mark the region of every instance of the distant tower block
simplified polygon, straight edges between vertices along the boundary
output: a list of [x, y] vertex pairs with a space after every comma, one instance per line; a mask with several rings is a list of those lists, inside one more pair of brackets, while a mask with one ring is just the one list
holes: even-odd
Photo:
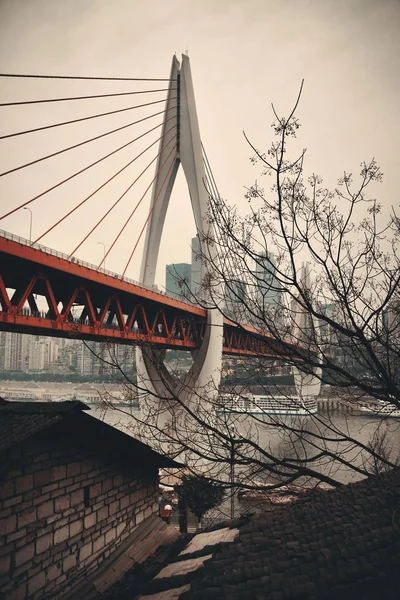
[[[168, 96], [163, 128], [164, 134], [175, 124], [175, 128], [161, 139], [156, 170], [158, 174], [153, 187], [150, 218], [148, 222], [142, 263], [140, 281], [147, 286], [154, 285], [155, 275], [161, 237], [168, 205], [178, 169], [182, 165], [188, 186], [197, 230], [201, 254], [213, 260], [217, 259], [213, 248], [204, 243], [210, 227], [207, 216], [209, 198], [205, 187], [206, 175], [203, 161], [201, 143], [189, 60], [188, 56], [183, 55], [181, 66], [176, 57], [173, 58]], [[200, 394], [202, 403], [207, 395], [211, 398], [217, 394], [220, 381], [222, 357], [222, 316], [218, 310], [214, 309], [207, 312], [206, 332], [201, 346], [195, 355], [192, 367], [182, 380], [173, 378], [168, 372], [163, 363], [163, 355], [150, 348], [137, 348], [138, 383], [142, 391], [143, 420], [151, 413], [157, 414], [159, 427], [168, 426], [172, 419], [176, 422], [180, 404], [198, 406]], [[207, 261], [200, 261], [197, 265], [199, 272], [195, 275], [201, 282], [207, 274]], [[177, 152], [168, 157], [173, 143], [171, 139], [178, 131]], [[176, 411], [171, 401], [173, 397], [179, 400], [175, 405]], [[165, 410], [159, 411], [161, 402], [164, 402]]]
[[[315, 369], [314, 373], [305, 373], [294, 366], [294, 378], [297, 394], [302, 397], [318, 396], [321, 388], [321, 382], [322, 368]], [[315, 336], [315, 330], [313, 326], [312, 317], [309, 313], [305, 312], [294, 302], [291, 309], [296, 311], [294, 317], [295, 322], [294, 335], [299, 344], [307, 338], [307, 330], [311, 336]], [[302, 265], [301, 280], [303, 288], [310, 289], [311, 285], [309, 262]]]

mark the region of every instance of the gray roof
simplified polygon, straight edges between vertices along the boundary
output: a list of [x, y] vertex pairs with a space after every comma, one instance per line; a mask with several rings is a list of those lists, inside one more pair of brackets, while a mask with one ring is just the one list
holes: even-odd
[[236, 537], [229, 543], [220, 543], [209, 535], [209, 540], [200, 550], [184, 551], [147, 586], [142, 600], [161, 600], [160, 593], [168, 590], [181, 600], [377, 600], [397, 600], [400, 596], [400, 468], [389, 473], [377, 476], [330, 491], [320, 492], [287, 505], [283, 505], [236, 526]]
[[11, 402], [1, 399], [0, 402], [0, 452], [4, 451], [31, 436], [53, 425], [68, 416], [76, 412], [89, 409], [79, 401], [53, 403], [45, 402]]
[[0, 453], [5, 451], [33, 436], [47, 430], [62, 428], [64, 432], [69, 432], [74, 436], [80, 436], [82, 440], [90, 433], [99, 438], [98, 451], [106, 448], [108, 454], [112, 452], [126, 459], [134, 455], [136, 458], [160, 467], [179, 468], [183, 465], [153, 450], [149, 446], [114, 427], [84, 413], [91, 409], [80, 401], [50, 402], [22, 402], [6, 401], [0, 397]]
[[283, 506], [261, 516], [252, 518], [249, 523], [241, 528], [235, 541], [222, 547], [204, 567], [197, 577], [192, 580], [190, 591], [181, 596], [182, 600], [220, 599], [317, 600], [350, 599], [355, 600], [396, 599], [400, 598], [400, 469], [377, 476]]

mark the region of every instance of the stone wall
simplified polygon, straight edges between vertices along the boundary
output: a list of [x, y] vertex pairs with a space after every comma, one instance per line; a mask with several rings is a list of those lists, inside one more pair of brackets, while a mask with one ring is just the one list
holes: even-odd
[[2, 466], [0, 473], [0, 587], [6, 600], [38, 599], [61, 597], [63, 591], [85, 579], [133, 530], [142, 520], [158, 510], [158, 473], [156, 467], [144, 467], [106, 456], [106, 451], [100, 454], [90, 448], [90, 440], [86, 440], [88, 449], [77, 451], [71, 439], [54, 439], [43, 434], [20, 444], [1, 457], [1, 465], [7, 465], [6, 472]]

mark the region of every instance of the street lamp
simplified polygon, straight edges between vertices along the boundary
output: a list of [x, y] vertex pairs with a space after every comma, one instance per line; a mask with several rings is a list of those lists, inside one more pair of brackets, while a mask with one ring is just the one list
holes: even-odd
[[99, 244], [103, 246], [103, 268], [105, 271], [106, 266], [105, 264], [106, 248], [104, 243], [100, 241], [98, 241], [97, 244]]
[[33, 219], [32, 211], [29, 207], [25, 206], [24, 209], [24, 210], [28, 210], [30, 213], [30, 220], [29, 237], [29, 241], [31, 244], [32, 238], [32, 217]]

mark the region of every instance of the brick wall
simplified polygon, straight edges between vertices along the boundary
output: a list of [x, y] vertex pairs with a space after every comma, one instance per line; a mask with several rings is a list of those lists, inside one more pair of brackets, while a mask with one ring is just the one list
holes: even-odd
[[87, 577], [132, 531], [140, 522], [158, 509], [158, 476], [156, 467], [142, 467], [105, 454], [107, 449], [100, 453], [90, 448], [90, 439], [86, 441], [86, 448], [76, 447], [76, 440], [61, 437], [56, 439], [43, 434], [14, 447], [0, 462], [8, 468], [0, 471], [0, 587], [7, 600], [40, 599], [62, 595], [62, 591]]

